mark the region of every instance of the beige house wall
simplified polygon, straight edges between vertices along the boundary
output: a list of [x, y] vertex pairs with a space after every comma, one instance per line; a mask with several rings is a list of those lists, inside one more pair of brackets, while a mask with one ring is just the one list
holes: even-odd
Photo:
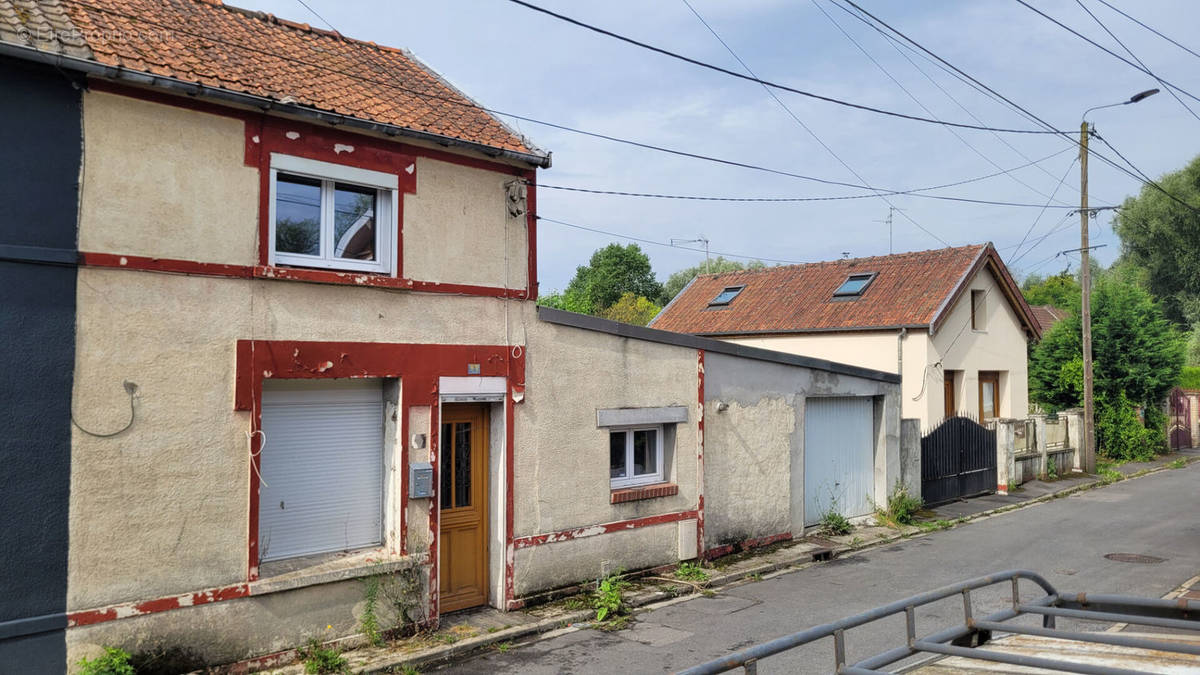
[[829, 333], [813, 333], [798, 335], [761, 336], [720, 338], [728, 342], [828, 360], [833, 362], [851, 364], [886, 372], [897, 372], [899, 356], [897, 348], [898, 331], [872, 331]]
[[[79, 247], [83, 251], [249, 266], [258, 264], [259, 218], [259, 169], [245, 165], [245, 124], [239, 119], [102, 92], [84, 93], [84, 163], [81, 195]], [[526, 217], [509, 217], [505, 185], [515, 176], [424, 157], [417, 157], [417, 193], [403, 195], [402, 260], [404, 277], [417, 281], [525, 289], [528, 273]]]

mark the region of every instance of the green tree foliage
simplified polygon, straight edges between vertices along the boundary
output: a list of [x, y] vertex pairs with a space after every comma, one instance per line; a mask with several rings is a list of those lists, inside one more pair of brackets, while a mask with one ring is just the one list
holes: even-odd
[[1167, 318], [1181, 325], [1189, 325], [1200, 321], [1200, 213], [1192, 209], [1200, 209], [1200, 156], [1184, 168], [1161, 178], [1159, 182], [1165, 190], [1193, 207], [1188, 208], [1147, 184], [1137, 196], [1126, 199], [1114, 218], [1113, 225], [1122, 242], [1122, 259], [1144, 269], [1146, 287], [1162, 304]]
[[579, 291], [555, 292], [545, 295], [540, 295], [537, 302], [540, 305], [582, 314], [593, 314], [593, 308], [590, 302]]
[[637, 296], [630, 292], [625, 292], [615, 304], [597, 313], [603, 318], [630, 324], [645, 326], [657, 315], [661, 307], [643, 296]]
[[1096, 438], [1097, 446], [1104, 455], [1116, 460], [1131, 461], [1149, 461], [1165, 444], [1165, 437], [1162, 432], [1160, 424], [1155, 424], [1148, 418], [1145, 426], [1139, 418], [1132, 403], [1122, 393], [1113, 401], [1105, 397], [1098, 400], [1096, 420]]
[[1077, 310], [1081, 301], [1081, 285], [1075, 277], [1066, 270], [1058, 274], [1044, 278], [1039, 275], [1031, 275], [1025, 279], [1021, 288], [1026, 301], [1031, 305], [1051, 305], [1060, 309], [1071, 311]]
[[648, 298], [660, 298], [663, 286], [656, 280], [648, 256], [635, 244], [626, 245], [611, 244], [594, 252], [588, 265], [578, 267], [575, 276], [569, 283], [563, 295], [577, 300], [580, 306], [587, 305], [589, 313], [596, 313], [615, 304], [623, 294], [628, 293]]
[[766, 266], [763, 262], [755, 260], [745, 264], [739, 261], [726, 259], [720, 256], [714, 260], [708, 261], [708, 263], [682, 269], [671, 274], [663, 286], [663, 291], [660, 301], [664, 305], [674, 298], [689, 283], [700, 274], [710, 273], [715, 274], [748, 269], [759, 269]]

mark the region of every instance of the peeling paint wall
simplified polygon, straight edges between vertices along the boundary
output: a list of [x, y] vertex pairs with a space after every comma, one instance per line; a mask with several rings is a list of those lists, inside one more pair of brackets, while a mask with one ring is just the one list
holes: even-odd
[[[527, 388], [524, 402], [516, 408], [515, 506], [514, 535], [522, 537], [695, 509], [698, 501], [697, 426], [697, 358], [695, 349], [647, 342], [532, 320], [528, 325]], [[684, 406], [689, 409], [688, 421], [675, 426], [669, 481], [678, 485], [678, 494], [619, 504], [610, 504], [609, 430], [597, 427], [596, 409], [606, 408]], [[518, 595], [597, 577], [600, 560], [610, 560], [612, 568], [632, 569], [679, 560], [676, 535], [657, 537], [638, 533], [601, 534], [568, 542], [549, 543], [515, 552], [516, 588]], [[637, 547], [616, 543], [637, 541]]]
[[[875, 422], [875, 499], [882, 499], [899, 476], [900, 406], [900, 385], [782, 364], [735, 357], [709, 352], [705, 360], [705, 547], [713, 548], [786, 533], [799, 534], [804, 530], [804, 401], [809, 396], [870, 396], [881, 403]], [[720, 412], [721, 403], [729, 407]]]

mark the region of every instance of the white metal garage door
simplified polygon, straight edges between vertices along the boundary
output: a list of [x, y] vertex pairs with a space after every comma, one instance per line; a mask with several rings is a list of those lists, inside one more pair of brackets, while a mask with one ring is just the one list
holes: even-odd
[[266, 444], [262, 451], [259, 514], [260, 559], [266, 561], [317, 553], [355, 549], [381, 544], [382, 524], [383, 446], [383, 407], [382, 384], [378, 379], [358, 380], [277, 380], [264, 383], [262, 421]]
[[874, 488], [874, 425], [873, 400], [869, 397], [839, 397], [835, 398], [807, 398], [805, 408], [804, 484], [805, 488], [805, 526], [817, 524], [824, 513], [834, 508], [848, 518], [871, 513]]

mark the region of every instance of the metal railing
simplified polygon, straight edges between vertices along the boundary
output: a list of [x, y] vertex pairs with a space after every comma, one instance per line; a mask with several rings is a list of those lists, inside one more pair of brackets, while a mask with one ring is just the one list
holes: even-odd
[[[1200, 601], [1149, 599], [1112, 595], [1061, 594], [1041, 576], [1028, 570], [1013, 570], [953, 584], [836, 621], [784, 636], [681, 671], [679, 675], [708, 675], [742, 668], [744, 673], [755, 675], [759, 660], [832, 636], [834, 643], [835, 672], [856, 675], [885, 672], [881, 668], [919, 654], [936, 654], [1067, 672], [1103, 675], [1136, 673], [1108, 666], [1069, 662], [1037, 656], [1014, 654], [963, 646], [988, 642], [993, 631], [1185, 654], [1200, 655], [1200, 645], [1166, 641], [1108, 632], [1088, 633], [1055, 630], [1056, 617], [1200, 631]], [[845, 634], [847, 630], [904, 613], [907, 643], [853, 664], [846, 664]], [[916, 636], [916, 608], [956, 596], [962, 596], [964, 617], [962, 623], [921, 638]], [[1011, 583], [1011, 607], [977, 619], [973, 617], [972, 591], [1003, 583]], [[1035, 583], [1046, 595], [1030, 602], [1021, 601], [1019, 585], [1021, 579]], [[1022, 615], [1041, 615], [1042, 627], [1017, 625], [1008, 621]]]

